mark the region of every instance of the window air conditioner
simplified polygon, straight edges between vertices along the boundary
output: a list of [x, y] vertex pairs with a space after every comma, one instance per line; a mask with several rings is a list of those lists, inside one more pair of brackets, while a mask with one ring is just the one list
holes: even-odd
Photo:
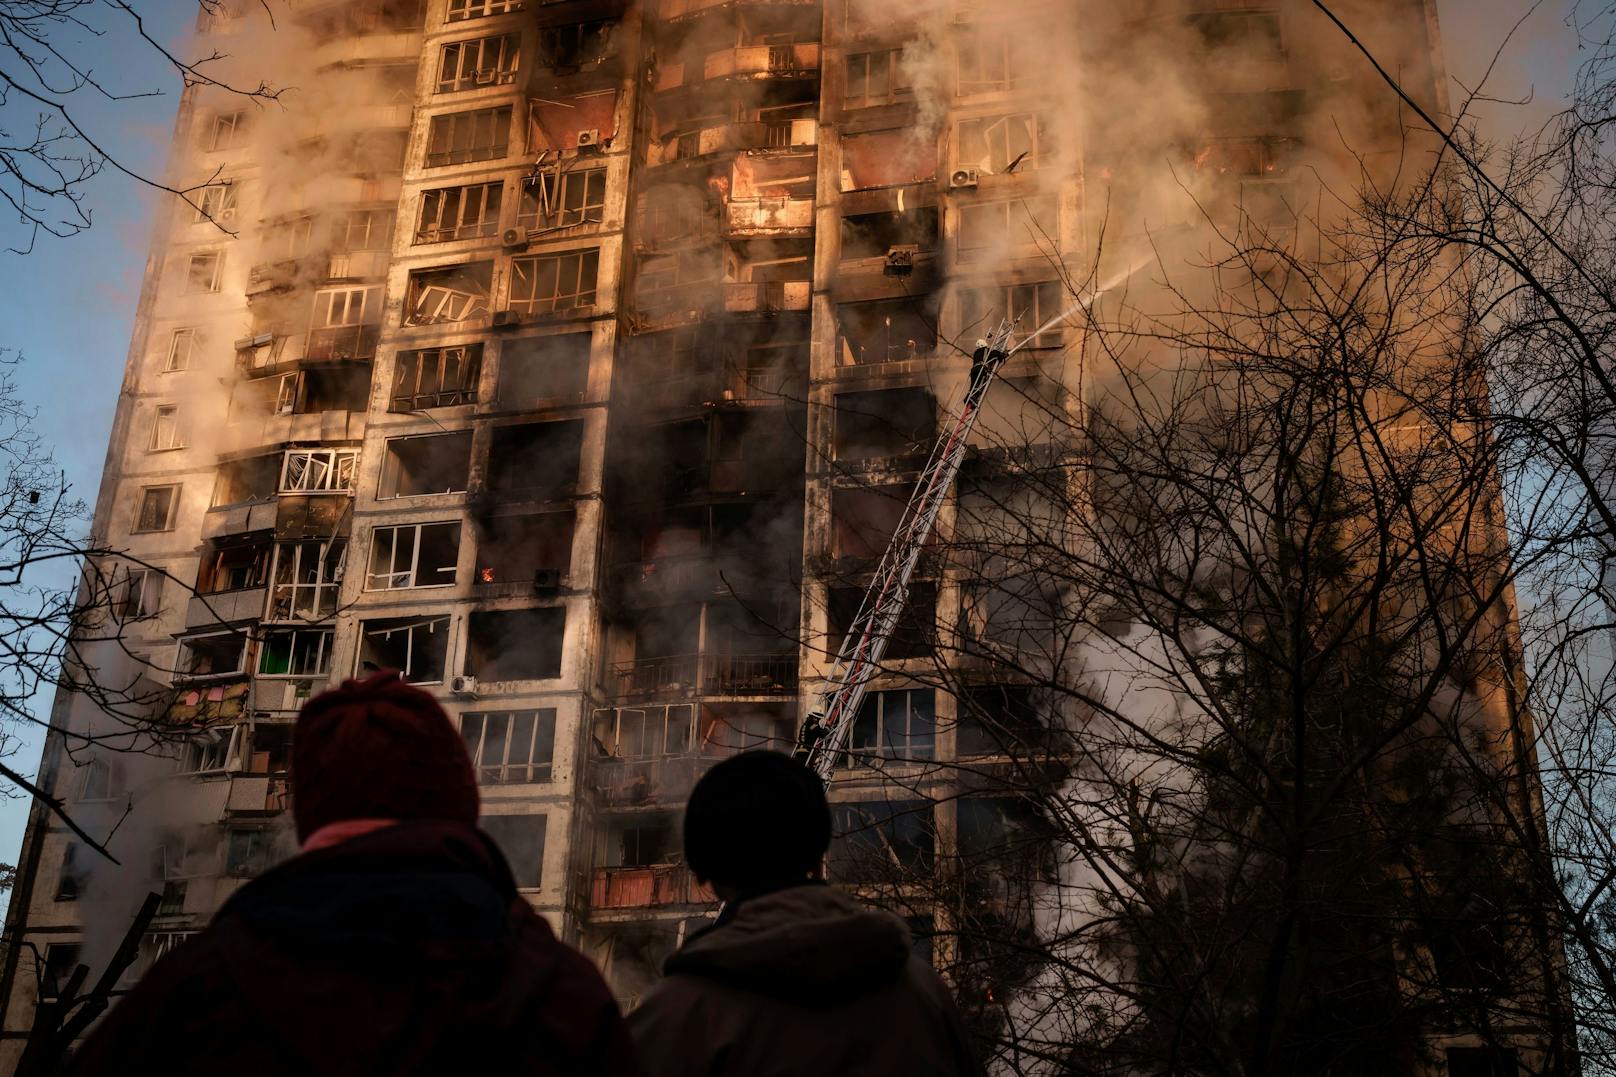
[[949, 177], [949, 189], [973, 189], [978, 186], [979, 178], [979, 170], [975, 168], [962, 168], [952, 171]]
[[468, 675], [460, 675], [452, 678], [450, 686], [451, 694], [461, 697], [470, 698], [476, 698], [478, 694], [478, 685], [476, 677]]
[[602, 143], [599, 129], [578, 130], [576, 144], [579, 149], [598, 149]]
[[502, 244], [508, 248], [526, 247], [527, 241], [527, 232], [522, 229], [514, 227], [502, 230], [501, 237]]
[[889, 248], [885, 257], [883, 272], [885, 276], [912, 276], [915, 259], [919, 251], [918, 245], [898, 245]]

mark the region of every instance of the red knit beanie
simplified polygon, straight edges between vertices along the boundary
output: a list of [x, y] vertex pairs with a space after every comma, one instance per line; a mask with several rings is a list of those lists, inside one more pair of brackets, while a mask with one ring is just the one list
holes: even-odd
[[480, 808], [475, 776], [461, 737], [439, 704], [428, 694], [403, 682], [397, 671], [384, 671], [362, 680], [350, 680], [311, 699], [301, 710], [294, 729], [292, 761], [292, 808], [299, 841], [332, 822], [364, 818], [453, 820], [475, 825]]

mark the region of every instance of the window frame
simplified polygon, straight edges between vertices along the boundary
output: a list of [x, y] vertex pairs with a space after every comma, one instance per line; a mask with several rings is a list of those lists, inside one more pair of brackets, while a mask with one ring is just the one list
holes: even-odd
[[[224, 251], [214, 249], [194, 251], [187, 255], [184, 294], [191, 295], [216, 294], [221, 291], [224, 260]], [[205, 280], [198, 272], [198, 265], [211, 259], [212, 267]]]
[[[431, 117], [427, 126], [422, 168], [434, 168], [505, 159], [511, 153], [511, 129], [514, 118], [514, 108], [506, 104], [439, 114]], [[463, 125], [470, 129], [463, 146], [456, 146], [462, 140], [457, 129]], [[475, 141], [484, 134], [494, 140], [485, 142]], [[446, 142], [447, 148], [433, 149]]]
[[[855, 718], [846, 754], [847, 765], [858, 767], [878, 766], [884, 762], [915, 763], [925, 764], [937, 761], [937, 734], [936, 691], [930, 688], [914, 687], [868, 692]], [[893, 697], [902, 697], [902, 733], [894, 734], [890, 723], [888, 703], [897, 701]], [[930, 717], [916, 723], [915, 696], [930, 696], [929, 703], [924, 709]], [[867, 728], [872, 740], [862, 745], [858, 744], [866, 710], [873, 710], [873, 722]], [[924, 746], [918, 751], [914, 749], [917, 742]]]
[[[505, 309], [522, 316], [532, 317], [594, 307], [598, 301], [600, 250], [597, 246], [515, 257], [511, 259], [510, 277]], [[545, 266], [553, 264], [554, 290], [548, 295], [540, 295], [540, 289], [546, 278]], [[563, 291], [566, 262], [574, 259], [576, 263], [571, 274], [571, 292]], [[519, 279], [525, 276], [525, 297], [518, 298]], [[586, 269], [589, 280], [588, 288], [584, 287]]]
[[219, 152], [239, 148], [246, 129], [246, 111], [242, 109], [228, 111], [212, 112], [204, 143], [204, 152]]
[[[460, 730], [479, 785], [548, 784], [554, 780], [556, 708], [533, 708], [505, 711], [467, 712], [460, 715]], [[531, 716], [526, 762], [511, 762], [513, 744], [512, 729], [523, 716]], [[488, 745], [490, 725], [496, 719], [503, 720], [503, 729], [499, 741], [500, 759], [498, 763], [483, 762]], [[475, 722], [475, 740], [468, 736], [468, 725]], [[518, 772], [524, 776], [513, 777], [512, 772]]]
[[450, 24], [498, 15], [519, 12], [525, 9], [525, 0], [449, 0], [445, 16], [445, 23]]
[[[331, 616], [338, 606], [349, 542], [341, 538], [290, 540], [276, 542], [268, 580], [268, 621], [296, 620], [319, 620]], [[313, 561], [314, 583], [303, 579], [306, 548], [317, 544], [319, 549]], [[305, 608], [302, 598], [311, 592], [314, 600], [313, 605]], [[280, 608], [283, 595], [287, 596], [284, 614]], [[285, 561], [291, 547], [291, 561]], [[287, 578], [282, 580], [284, 566]]]
[[[233, 221], [238, 212], [239, 194], [237, 185], [231, 179], [205, 185], [196, 201], [193, 223], [216, 222]], [[216, 202], [220, 204], [210, 206], [209, 202]]]
[[164, 403], [153, 406], [153, 419], [147, 447], [148, 452], [166, 452], [184, 449], [186, 445], [179, 423], [180, 409], [178, 404]]
[[200, 332], [196, 326], [176, 327], [170, 335], [169, 345], [164, 357], [161, 373], [183, 372], [190, 370], [199, 342]]
[[[359, 622], [359, 645], [356, 649], [355, 662], [355, 676], [362, 674], [364, 660], [365, 640], [371, 636], [405, 631], [410, 634], [406, 646], [406, 662], [398, 669], [406, 684], [442, 684], [449, 676], [448, 634], [451, 626], [451, 618], [447, 613], [442, 615], [399, 618], [380, 618]], [[416, 647], [415, 633], [420, 630], [428, 630], [433, 633], [440, 629], [444, 633], [443, 662], [437, 677], [425, 680], [417, 680], [412, 678], [412, 669]], [[385, 628], [369, 629], [367, 625], [402, 619], [406, 622]]]
[[[485, 87], [510, 84], [516, 80], [520, 62], [520, 34], [508, 32], [443, 43], [440, 49], [434, 93], [453, 93]], [[485, 62], [492, 47], [494, 54], [492, 63]], [[474, 51], [475, 62], [467, 62]], [[448, 74], [452, 63], [454, 74]]]
[[[562, 171], [542, 171], [522, 182], [518, 199], [517, 227], [529, 232], [554, 230], [603, 223], [608, 186], [608, 169], [604, 166]], [[582, 192], [578, 197], [576, 207], [568, 204], [577, 190]], [[599, 201], [591, 201], [591, 195], [598, 193]]]
[[[450, 520], [379, 526], [372, 529], [370, 555], [367, 561], [363, 589], [367, 593], [452, 587], [457, 583], [459, 554], [463, 528], [460, 520]], [[419, 582], [423, 532], [429, 528], [452, 528], [454, 532], [455, 559], [448, 567], [449, 580], [427, 583]], [[382, 549], [384, 534], [390, 534], [390, 560], [394, 567], [391, 572], [377, 572], [376, 560]], [[412, 532], [407, 568], [398, 570], [399, 538], [404, 532]], [[399, 578], [404, 577], [408, 582], [396, 584], [380, 584], [378, 580]]]
[[[479, 403], [484, 346], [482, 341], [457, 344], [397, 351], [394, 360], [394, 385], [389, 397], [388, 411], [396, 413], [413, 413], [435, 408]], [[453, 355], [458, 352], [459, 388], [448, 389], [446, 377]], [[433, 366], [436, 370], [438, 389], [422, 391], [422, 376]], [[413, 392], [403, 392], [405, 378], [413, 371]]]
[[[179, 514], [180, 496], [182, 484], [157, 484], [140, 487], [140, 493], [130, 531], [131, 534], [163, 533], [175, 530]], [[156, 526], [142, 526], [147, 499], [159, 492], [167, 492], [167, 505], [163, 514], [163, 522]]]
[[[276, 490], [280, 494], [296, 494], [353, 493], [357, 472], [359, 449], [326, 448], [286, 449]], [[303, 477], [294, 485], [290, 480], [294, 458], [305, 459]], [[319, 461], [324, 462], [323, 478], [310, 483], [306, 477], [314, 473], [313, 464]]]
[[[267, 628], [259, 645], [255, 676], [262, 679], [284, 681], [330, 678], [335, 630], [328, 626], [308, 625]], [[270, 641], [277, 637], [289, 637], [288, 656], [288, 669], [284, 672], [266, 672], [264, 666], [271, 655]], [[311, 670], [296, 669], [300, 637], [321, 637], [315, 648], [318, 668]]]
[[[914, 86], [901, 82], [903, 47], [869, 50], [846, 54], [844, 93], [844, 108], [863, 108], [893, 103], [914, 96]], [[870, 89], [874, 64], [880, 57], [885, 70], [886, 91], [875, 95]], [[856, 96], [853, 91], [855, 64], [862, 61], [863, 70], [860, 78], [863, 89]]]
[[[206, 683], [234, 678], [246, 675], [248, 671], [249, 639], [244, 629], [196, 633], [179, 639], [174, 678], [176, 683]], [[200, 641], [220, 638], [232, 638], [240, 640], [236, 669], [195, 673], [185, 668], [188, 664], [185, 660], [187, 655], [193, 652], [195, 644]]]
[[[432, 188], [423, 191], [413, 244], [420, 245], [489, 237], [498, 234], [505, 185], [502, 179], [470, 184]], [[477, 197], [475, 218], [468, 213], [473, 194]], [[450, 225], [442, 223], [447, 215], [456, 222]], [[429, 217], [436, 222], [428, 226]]]

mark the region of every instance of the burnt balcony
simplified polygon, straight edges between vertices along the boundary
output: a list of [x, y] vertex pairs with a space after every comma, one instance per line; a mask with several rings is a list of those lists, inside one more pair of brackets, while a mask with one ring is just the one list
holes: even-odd
[[817, 146], [817, 122], [813, 119], [739, 121], [677, 133], [658, 143], [650, 144], [648, 164], [661, 164], [719, 153], [753, 150], [809, 149]]
[[812, 284], [810, 280], [795, 281], [766, 281], [727, 283], [723, 284], [724, 311], [731, 314], [774, 313], [794, 311], [805, 311], [809, 310]]
[[698, 883], [688, 869], [680, 865], [656, 865], [658, 866], [598, 868], [594, 873], [590, 904], [597, 909], [625, 909], [715, 903], [717, 899], [710, 889]]
[[786, 654], [739, 655], [697, 654], [642, 659], [618, 664], [614, 671], [616, 697], [626, 699], [713, 696], [790, 696], [796, 693], [798, 664], [795, 652]]
[[380, 325], [361, 325], [315, 329], [308, 333], [304, 356], [308, 361], [369, 361], [375, 358], [380, 332]]
[[602, 805], [611, 808], [635, 808], [682, 804], [702, 772], [714, 762], [713, 758], [692, 753], [688, 754], [633, 759], [597, 758], [591, 762], [591, 783]]
[[754, 79], [816, 77], [820, 67], [820, 47], [818, 43], [740, 46], [709, 54], [703, 61], [666, 64], [658, 72], [657, 91], [669, 91], [693, 86], [702, 81], [731, 78]]
[[761, 197], [753, 199], [738, 199], [727, 202], [725, 206], [725, 234], [730, 238], [770, 237], [775, 236], [807, 236], [814, 227], [814, 202], [808, 198]]
[[648, 411], [663, 411], [719, 405], [762, 406], [805, 399], [805, 375], [800, 371], [785, 369], [748, 370], [728, 365], [719, 369], [682, 374], [630, 386], [636, 406]]

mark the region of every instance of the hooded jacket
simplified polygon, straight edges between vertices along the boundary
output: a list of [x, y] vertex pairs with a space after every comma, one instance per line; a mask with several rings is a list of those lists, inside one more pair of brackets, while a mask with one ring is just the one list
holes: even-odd
[[247, 885], [228, 901], [208, 928], [158, 963], [94, 1030], [67, 1070], [73, 1075], [131, 1074], [329, 1077], [477, 1073], [634, 1077], [641, 1072], [615, 1001], [593, 965], [559, 940], [518, 894], [509, 867], [490, 839], [474, 827], [452, 822], [408, 822], [298, 856]]
[[628, 1017], [646, 1070], [653, 1077], [854, 1077], [858, 1075], [947, 1077], [979, 1073], [951, 996], [928, 962], [912, 952], [909, 928], [893, 915], [865, 908], [843, 892], [818, 884], [787, 888], [743, 901], [721, 924], [694, 937], [665, 963], [666, 976]]

